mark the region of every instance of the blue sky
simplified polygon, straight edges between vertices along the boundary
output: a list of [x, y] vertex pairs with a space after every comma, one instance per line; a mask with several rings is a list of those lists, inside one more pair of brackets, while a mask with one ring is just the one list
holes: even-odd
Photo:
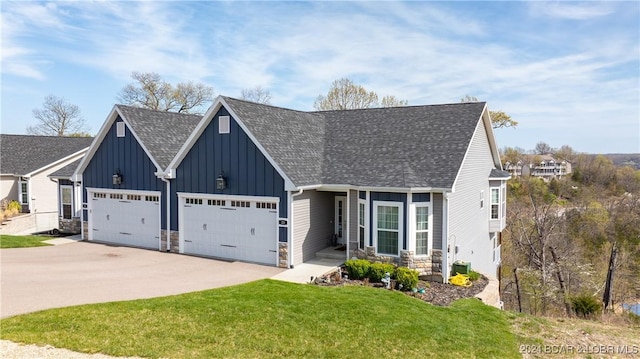
[[92, 134], [97, 132], [117, 100], [118, 93], [130, 81], [131, 71], [156, 72], [171, 83], [194, 80], [213, 86], [215, 93], [239, 98], [241, 90], [261, 86], [270, 90], [273, 105], [302, 110], [312, 110], [314, 98], [327, 92], [332, 81], [345, 77], [382, 96], [390, 94], [416, 105], [458, 102], [467, 94], [488, 102], [491, 110], [503, 110], [521, 123], [517, 128], [496, 130], [498, 145], [531, 149], [541, 140], [555, 147], [568, 144], [578, 151], [595, 153], [640, 152], [640, 1], [618, 2], [531, 1], [527, 2], [189, 2], [158, 1], [138, 2], [1, 2], [2, 41], [1, 133], [25, 133], [26, 126], [36, 124], [31, 111], [41, 106], [46, 95], [53, 94], [79, 106]]

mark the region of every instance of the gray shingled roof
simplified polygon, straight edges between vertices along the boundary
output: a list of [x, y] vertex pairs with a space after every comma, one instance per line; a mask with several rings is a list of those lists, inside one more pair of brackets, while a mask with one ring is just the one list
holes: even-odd
[[24, 175], [44, 167], [75, 153], [87, 148], [91, 145], [93, 138], [83, 137], [34, 136], [26, 135], [12, 135], [2, 134], [0, 137], [0, 173], [5, 174]]
[[148, 150], [150, 155], [158, 164], [164, 170], [168, 166], [199, 122], [203, 116], [188, 114], [152, 110], [122, 105], [115, 105], [126, 119], [143, 144]]
[[293, 182], [298, 186], [317, 184], [322, 183], [322, 167], [325, 137], [324, 120], [323, 115], [298, 111], [224, 97], [225, 102], [230, 106], [232, 110], [247, 127], [266, 151]]
[[485, 102], [356, 110], [316, 112], [301, 112], [224, 97], [225, 101], [238, 116], [269, 154], [297, 186], [320, 184], [338, 184], [380, 187], [423, 187], [448, 188], [452, 186], [483, 110]]
[[495, 168], [491, 170], [489, 177], [492, 178], [508, 178], [512, 175], [510, 173], [496, 168]]
[[79, 159], [50, 174], [49, 177], [55, 178], [59, 178], [70, 179], [77, 168], [82, 159], [82, 158]]

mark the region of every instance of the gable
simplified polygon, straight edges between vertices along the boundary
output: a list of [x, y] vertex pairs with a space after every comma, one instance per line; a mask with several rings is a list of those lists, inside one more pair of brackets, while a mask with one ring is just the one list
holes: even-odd
[[[158, 190], [162, 189], [162, 181], [155, 176], [157, 166], [130, 131], [129, 127], [125, 125], [125, 134], [122, 138], [117, 136], [117, 125], [124, 122], [119, 115], [106, 130], [100, 142], [93, 151], [93, 155], [89, 158], [85, 158], [86, 163], [82, 171], [82, 178], [84, 187], [106, 188]], [[123, 179], [121, 185], [114, 185], [111, 178], [116, 172], [120, 173]]]

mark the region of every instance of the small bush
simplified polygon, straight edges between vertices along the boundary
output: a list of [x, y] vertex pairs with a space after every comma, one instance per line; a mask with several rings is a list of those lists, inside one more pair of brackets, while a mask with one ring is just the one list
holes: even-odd
[[394, 277], [395, 273], [395, 266], [390, 263], [385, 263], [377, 262], [371, 264], [369, 269], [368, 278], [373, 282], [380, 282], [384, 278], [386, 273], [390, 273], [391, 277]]
[[17, 213], [21, 212], [22, 209], [20, 203], [14, 200], [7, 205], [7, 209], [13, 211], [15, 210], [15, 213]]
[[577, 316], [580, 316], [584, 318], [591, 317], [600, 312], [602, 308], [601, 302], [597, 299], [590, 295], [584, 294], [576, 296], [570, 298], [570, 302], [573, 309]]
[[473, 270], [471, 270], [468, 275], [470, 280], [472, 281], [476, 281], [481, 278], [481, 274]]
[[416, 287], [418, 282], [418, 271], [405, 267], [398, 267], [395, 272], [396, 274], [396, 280], [398, 285], [402, 285], [402, 290], [410, 290]]
[[345, 261], [345, 266], [348, 272], [350, 279], [363, 279], [367, 277], [369, 273], [369, 271], [371, 264], [368, 260], [360, 259], [353, 259]]

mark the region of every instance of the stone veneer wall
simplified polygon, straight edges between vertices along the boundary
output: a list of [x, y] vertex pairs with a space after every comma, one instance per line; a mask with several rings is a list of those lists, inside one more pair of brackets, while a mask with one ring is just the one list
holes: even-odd
[[279, 256], [278, 259], [278, 267], [283, 268], [288, 268], [288, 243], [286, 242], [279, 242], [278, 245], [279, 246], [278, 251]]
[[88, 223], [87, 221], [83, 221], [82, 228], [82, 237], [84, 240], [88, 240]]
[[425, 257], [416, 257], [413, 251], [405, 250], [401, 250], [399, 257], [388, 256], [384, 255], [376, 255], [375, 247], [371, 246], [366, 246], [364, 251], [360, 249], [357, 249], [357, 244], [355, 248], [352, 252], [352, 257], [356, 257], [360, 259], [366, 259], [373, 262], [393, 263], [397, 265], [417, 270], [421, 276], [426, 276], [434, 279], [435, 280], [442, 280], [442, 250], [432, 250], [432, 255]]
[[[177, 231], [170, 231], [170, 239], [171, 243], [170, 252], [173, 253], [179, 253], [179, 232]], [[162, 229], [161, 232], [161, 251], [166, 252], [167, 250], [166, 230]]]
[[66, 233], [77, 234], [81, 233], [81, 224], [80, 217], [72, 217], [72, 219], [68, 220], [61, 217], [59, 217], [59, 228], [60, 232]]

